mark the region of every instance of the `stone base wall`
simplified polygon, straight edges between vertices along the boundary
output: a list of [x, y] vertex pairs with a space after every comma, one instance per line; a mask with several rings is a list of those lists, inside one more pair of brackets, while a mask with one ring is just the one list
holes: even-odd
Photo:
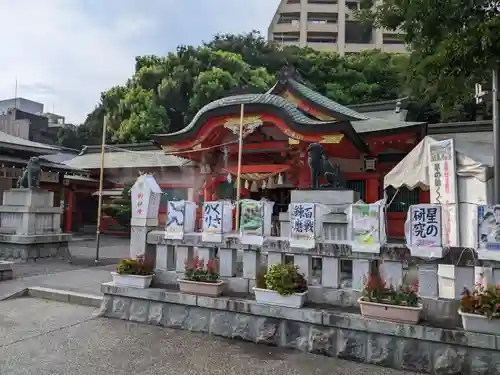
[[39, 259], [48, 258], [70, 259], [70, 255], [68, 242], [54, 243], [40, 243], [26, 244], [4, 243], [0, 242], [0, 260], [12, 260], [22, 262]]
[[13, 278], [13, 271], [11, 270], [0, 270], [0, 281], [12, 280]]
[[215, 298], [189, 295], [157, 288], [142, 289], [114, 286], [111, 282], [102, 285], [104, 296], [100, 313], [103, 316], [173, 328], [183, 329], [263, 344], [297, 349], [303, 351], [404, 370], [436, 374], [500, 374], [500, 336], [489, 335], [417, 325], [412, 325], [367, 319], [358, 314], [345, 312], [341, 310], [323, 310], [311, 308], [299, 309], [260, 305], [256, 301], [223, 297]]
[[4, 262], [0, 261], [0, 281], [11, 280], [13, 279], [12, 262]]

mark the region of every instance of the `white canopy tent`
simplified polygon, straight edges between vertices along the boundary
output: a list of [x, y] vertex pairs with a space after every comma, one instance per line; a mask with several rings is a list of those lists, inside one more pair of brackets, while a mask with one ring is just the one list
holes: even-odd
[[428, 144], [445, 139], [453, 138], [455, 140], [456, 160], [456, 169], [459, 182], [461, 177], [468, 178], [474, 178], [484, 183], [491, 179], [493, 175], [493, 143], [467, 140], [467, 134], [463, 133], [450, 136], [427, 136], [399, 163], [384, 177], [384, 189], [391, 186], [397, 189], [402, 187], [406, 187], [411, 190], [418, 187], [425, 190], [429, 189], [429, 182], [430, 178], [428, 170], [429, 163]]
[[[417, 188], [428, 190], [431, 184], [432, 177], [429, 173], [430, 162], [428, 149], [430, 144], [447, 139], [454, 139], [456, 162], [456, 170], [458, 214], [457, 220], [460, 227], [459, 232], [459, 240], [462, 247], [475, 247], [477, 242], [475, 228], [469, 224], [476, 222], [477, 218], [477, 206], [492, 203], [493, 183], [493, 144], [486, 139], [480, 141], [472, 140], [470, 134], [463, 133], [449, 135], [427, 136], [401, 161], [384, 177], [384, 189], [391, 186], [396, 189], [405, 187], [411, 190]], [[432, 193], [430, 203], [437, 203], [432, 201]]]

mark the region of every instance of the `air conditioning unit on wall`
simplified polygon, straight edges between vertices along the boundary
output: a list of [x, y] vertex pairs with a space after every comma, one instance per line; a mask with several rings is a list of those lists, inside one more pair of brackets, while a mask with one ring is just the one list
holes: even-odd
[[376, 163], [377, 159], [374, 157], [365, 157], [364, 160], [364, 171], [367, 172], [372, 172], [376, 171]]

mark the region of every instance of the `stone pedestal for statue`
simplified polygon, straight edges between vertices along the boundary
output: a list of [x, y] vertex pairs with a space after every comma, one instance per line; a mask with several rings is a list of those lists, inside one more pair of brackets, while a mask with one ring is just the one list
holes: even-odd
[[38, 188], [16, 188], [3, 192], [3, 204], [0, 208], [0, 259], [6, 259], [23, 260], [54, 257], [69, 258], [68, 242], [71, 238], [71, 234], [61, 233], [61, 225], [62, 207], [53, 207], [53, 192], [46, 191]]
[[154, 262], [156, 258], [156, 247], [147, 243], [147, 234], [152, 230], [157, 228], [158, 224], [158, 216], [162, 190], [152, 175], [142, 174], [136, 181], [131, 189], [132, 208], [131, 229], [130, 252], [130, 258], [135, 259], [140, 255], [144, 256], [148, 262]]
[[[312, 190], [295, 190], [291, 191], [291, 203], [316, 203], [325, 205], [330, 210], [330, 214], [325, 215], [323, 219], [323, 238], [326, 240], [347, 240], [347, 227], [348, 221], [345, 212], [346, 208], [359, 200], [359, 193], [352, 190], [343, 189], [341, 190]], [[282, 212], [279, 217], [280, 223], [281, 236], [288, 236], [290, 232], [290, 216], [289, 212]]]

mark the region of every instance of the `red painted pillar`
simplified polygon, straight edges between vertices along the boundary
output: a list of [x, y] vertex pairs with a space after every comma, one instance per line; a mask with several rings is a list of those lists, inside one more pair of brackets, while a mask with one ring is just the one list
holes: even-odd
[[310, 179], [310, 170], [308, 162], [308, 155], [306, 151], [302, 151], [300, 155], [301, 162], [300, 167], [299, 176], [298, 180], [299, 188], [309, 188], [311, 183]]
[[365, 195], [366, 203], [373, 203], [379, 200], [379, 177], [377, 176], [373, 176], [375, 177], [370, 177], [365, 180], [366, 182], [366, 190]]
[[68, 188], [67, 193], [67, 203], [66, 214], [65, 227], [64, 231], [69, 234], [72, 230], [73, 212], [73, 204], [74, 192]]
[[207, 177], [207, 178], [204, 185], [203, 196], [203, 200], [204, 202], [208, 202], [211, 201], [211, 191], [210, 187], [212, 183], [211, 177]]
[[431, 192], [427, 191], [420, 190], [419, 195], [419, 203], [423, 204], [427, 204], [430, 203], [430, 193]]

